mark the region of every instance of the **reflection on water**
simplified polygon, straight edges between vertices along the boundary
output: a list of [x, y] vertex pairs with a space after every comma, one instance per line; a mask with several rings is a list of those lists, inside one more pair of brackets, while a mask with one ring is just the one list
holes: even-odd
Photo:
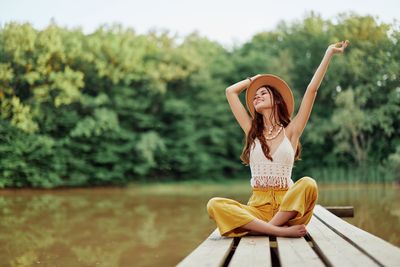
[[[229, 185], [176, 185], [118, 188], [75, 189], [46, 191], [18, 190], [0, 190], [0, 266], [158, 266], [173, 266], [187, 255], [205, 239], [215, 227], [214, 222], [207, 216], [206, 205], [209, 198], [216, 196], [229, 197], [246, 204], [251, 192], [248, 183], [237, 182]], [[400, 247], [400, 189], [393, 186], [373, 185], [355, 185], [347, 186], [320, 185], [319, 203], [323, 205], [354, 205], [356, 217], [346, 220]]]

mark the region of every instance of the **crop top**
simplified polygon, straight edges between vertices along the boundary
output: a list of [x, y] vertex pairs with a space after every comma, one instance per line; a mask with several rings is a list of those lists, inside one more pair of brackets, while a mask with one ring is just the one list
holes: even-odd
[[260, 141], [257, 137], [250, 151], [250, 160], [249, 158], [251, 173], [251, 178], [250, 183], [253, 188], [272, 188], [287, 189], [294, 183], [291, 177], [295, 154], [290, 141], [286, 135], [284, 130], [284, 138], [271, 156], [274, 160], [272, 161], [266, 158], [262, 150]]

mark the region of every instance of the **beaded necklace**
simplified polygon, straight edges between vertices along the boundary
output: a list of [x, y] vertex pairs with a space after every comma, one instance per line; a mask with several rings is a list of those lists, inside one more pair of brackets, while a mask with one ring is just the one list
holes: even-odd
[[274, 128], [274, 126], [270, 126], [267, 128], [269, 128], [268, 132], [268, 136], [265, 137], [267, 141], [268, 140], [272, 140], [276, 138], [282, 130], [283, 129], [283, 125], [281, 123], [280, 126], [278, 130], [275, 134], [271, 136], [273, 128]]

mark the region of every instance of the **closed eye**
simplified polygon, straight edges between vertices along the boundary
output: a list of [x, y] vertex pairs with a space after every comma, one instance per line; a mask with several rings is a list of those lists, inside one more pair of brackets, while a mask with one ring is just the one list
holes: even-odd
[[[263, 95], [267, 92], [263, 91], [265, 92], [261, 93], [261, 95]], [[256, 95], [254, 98], [255, 101], [256, 97]]]

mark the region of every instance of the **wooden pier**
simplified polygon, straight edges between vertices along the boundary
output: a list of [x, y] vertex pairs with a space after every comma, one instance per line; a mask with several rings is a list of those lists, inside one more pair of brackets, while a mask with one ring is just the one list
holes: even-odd
[[313, 217], [307, 227], [308, 234], [301, 238], [290, 238], [267, 236], [224, 237], [220, 235], [218, 229], [214, 230], [209, 237], [177, 265], [178, 267], [195, 266], [226, 266], [233, 267], [238, 266], [242, 267], [247, 266], [251, 267], [262, 266], [336, 266], [340, 267], [349, 266], [400, 266], [400, 249], [382, 239], [352, 225], [335, 215], [350, 217], [353, 213], [352, 208], [332, 208], [327, 209], [319, 205], [315, 205]]

